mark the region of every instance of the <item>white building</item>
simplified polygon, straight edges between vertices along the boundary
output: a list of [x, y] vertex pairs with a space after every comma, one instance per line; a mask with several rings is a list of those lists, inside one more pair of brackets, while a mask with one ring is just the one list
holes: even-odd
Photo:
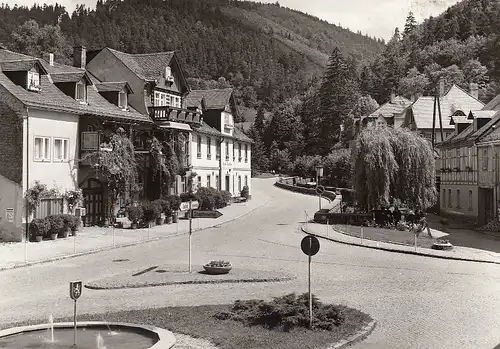
[[216, 90], [199, 90], [191, 91], [186, 100], [187, 109], [198, 109], [203, 111], [203, 121], [201, 127], [193, 129], [191, 147], [190, 151], [192, 170], [196, 175], [194, 182], [198, 187], [212, 187], [228, 191], [234, 196], [239, 196], [243, 187], [247, 185], [251, 196], [251, 145], [253, 141], [240, 130], [234, 126], [234, 117], [239, 113], [232, 89], [220, 89]]

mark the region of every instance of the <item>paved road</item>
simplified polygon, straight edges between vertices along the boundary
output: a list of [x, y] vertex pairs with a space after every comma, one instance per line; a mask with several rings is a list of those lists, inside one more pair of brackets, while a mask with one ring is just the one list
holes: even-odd
[[[322, 241], [320, 253], [314, 258], [313, 273], [313, 291], [325, 302], [342, 303], [367, 312], [379, 321], [379, 326], [368, 339], [353, 348], [358, 349], [381, 348], [478, 348], [491, 349], [500, 342], [500, 266], [494, 265], [443, 260], [366, 249]], [[302, 236], [298, 228], [306, 210], [312, 214], [317, 206], [317, 198], [292, 193], [272, 187], [272, 180], [253, 180], [254, 195], [271, 195], [271, 200], [266, 206], [237, 221], [195, 234], [193, 240], [193, 263], [200, 264], [211, 259], [229, 259], [235, 266], [294, 272], [299, 279], [286, 283], [251, 284], [188, 285], [109, 291], [85, 290], [79, 302], [80, 312], [104, 312], [112, 310], [185, 305], [222, 304], [245, 298], [270, 298], [288, 292], [302, 293], [307, 290], [307, 260], [298, 247]], [[79, 279], [88, 281], [130, 270], [140, 270], [154, 265], [187, 261], [187, 237], [182, 236], [166, 240], [47, 264], [0, 272], [0, 324], [27, 319], [46, 318], [51, 312], [57, 317], [71, 314], [72, 304], [67, 295], [67, 281]], [[117, 259], [130, 259], [130, 262], [112, 262]]]

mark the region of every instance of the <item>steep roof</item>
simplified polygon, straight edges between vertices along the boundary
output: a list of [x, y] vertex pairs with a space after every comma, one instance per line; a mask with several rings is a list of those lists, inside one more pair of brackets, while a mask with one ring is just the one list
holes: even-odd
[[483, 109], [484, 110], [500, 110], [500, 94], [496, 96], [488, 103], [487, 103]]
[[204, 120], [201, 124], [201, 126], [193, 129], [194, 133], [198, 133], [205, 134], [211, 136], [221, 136], [222, 134], [221, 132], [207, 124]]
[[[55, 78], [69, 76], [73, 77], [77, 74], [85, 75], [85, 70], [63, 65], [51, 66], [46, 62], [40, 59], [41, 64], [45, 67], [49, 67], [49, 75], [42, 75], [40, 78], [41, 91], [37, 92], [29, 91], [11, 81], [6, 75], [0, 72], [0, 84], [17, 99], [27, 106], [52, 111], [72, 113], [80, 115], [93, 115], [125, 120], [153, 123], [148, 116], [143, 115], [132, 109], [129, 111], [124, 111], [116, 105], [110, 103], [98, 93], [97, 89], [93, 86], [89, 86], [87, 90], [87, 104], [82, 104], [62, 92], [52, 81], [51, 70], [58, 73], [54, 74]], [[16, 59], [25, 60], [27, 56], [15, 53], [5, 50], [0, 50], [0, 62], [4, 59]]]
[[84, 70], [78, 72], [74, 72], [54, 73], [50, 74], [53, 82], [56, 83], [60, 83], [73, 82], [75, 83], [79, 81], [84, 77], [89, 81], [89, 84], [93, 84], [91, 80], [88, 76]]
[[227, 88], [225, 89], [197, 90], [192, 90], [189, 94], [186, 100], [188, 107], [194, 107], [199, 105], [203, 99], [203, 105], [206, 110], [217, 110], [224, 109], [227, 105], [231, 105], [231, 99], [233, 92], [233, 88]]
[[[451, 129], [454, 127], [449, 125], [449, 117], [459, 110], [463, 111], [467, 115], [471, 110], [475, 110], [475, 111], [483, 109], [484, 103], [473, 97], [462, 89], [455, 85], [454, 84], [444, 96], [440, 98], [440, 103], [443, 126], [443, 129]], [[412, 109], [414, 121], [418, 129], [432, 129], [434, 104], [434, 97], [424, 96], [418, 99], [408, 108]], [[436, 126], [439, 126], [439, 115], [436, 110]]]
[[130, 86], [127, 82], [98, 82], [100, 83], [95, 83], [96, 87], [97, 88], [99, 92], [119, 92], [123, 90], [124, 88], [128, 89], [129, 93], [133, 93], [133, 92]]
[[233, 137], [238, 140], [245, 142], [252, 143], [254, 143], [254, 141], [250, 138], [242, 131], [239, 129], [235, 127], [233, 130]]
[[36, 59], [21, 59], [23, 60], [5, 61], [1, 61], [0, 63], [0, 67], [2, 71], [26, 71], [30, 70], [36, 65], [40, 68], [43, 73], [46, 74], [47, 72], [41, 63]]
[[391, 101], [387, 102], [381, 106], [374, 112], [367, 116], [369, 118], [378, 118], [381, 114], [385, 118], [391, 118], [402, 113], [412, 102], [404, 97], [400, 96], [396, 96], [393, 104]]
[[132, 71], [139, 77], [147, 81], [151, 81], [157, 79], [160, 74], [164, 71], [165, 67], [169, 66], [175, 53], [174, 51], [156, 53], [136, 54], [131, 54], [122, 52], [108, 48], [108, 50], [112, 53]]

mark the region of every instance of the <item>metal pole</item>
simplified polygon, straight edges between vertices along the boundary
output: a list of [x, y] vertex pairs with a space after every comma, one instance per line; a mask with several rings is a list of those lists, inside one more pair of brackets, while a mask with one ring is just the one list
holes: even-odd
[[179, 216], [177, 211], [176, 227], [176, 234], [178, 234], [179, 230]]
[[[29, 114], [28, 109], [27, 107], [26, 122], [26, 186], [25, 191], [27, 191], [29, 187], [29, 148], [30, 144], [29, 139]], [[25, 261], [27, 264], [28, 260], [28, 252], [29, 230], [29, 222], [30, 212], [28, 203], [26, 198], [26, 206], [25, 237]]]
[[365, 228], [361, 227], [361, 243], [363, 243], [363, 237], [364, 229]]
[[310, 255], [312, 248], [312, 239], [309, 239], [309, 245], [308, 266], [308, 284], [309, 304], [309, 315], [310, 319], [309, 324], [309, 328], [312, 329], [312, 316], [313, 318], [312, 309], [312, 303], [311, 284], [311, 255]]
[[415, 246], [415, 253], [417, 250], [417, 235], [415, 232], [414, 236]]
[[192, 201], [190, 198], [189, 211], [188, 213], [189, 217], [189, 270], [190, 274], [192, 272], [191, 259], [191, 243], [192, 225], [192, 214], [191, 209]]
[[326, 226], [326, 234], [328, 238], [329, 235], [329, 220], [327, 217]]
[[112, 229], [112, 233], [113, 237], [112, 235], [113, 241], [113, 248], [115, 248], [115, 228], [114, 223]]
[[73, 235], [74, 239], [73, 238], [74, 246], [74, 254], [76, 254], [76, 231], [72, 233], [75, 235]]
[[77, 343], [77, 302], [75, 298], [74, 303], [74, 347], [76, 347]]

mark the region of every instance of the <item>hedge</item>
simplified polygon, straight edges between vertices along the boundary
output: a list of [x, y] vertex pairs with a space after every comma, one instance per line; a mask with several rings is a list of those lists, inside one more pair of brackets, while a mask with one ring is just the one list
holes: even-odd
[[[307, 188], [295, 186], [278, 182], [274, 182], [276, 183], [274, 185], [280, 188], [304, 194], [317, 196], [318, 195], [313, 188]], [[335, 199], [336, 195], [334, 192], [330, 191], [325, 191], [322, 196], [326, 199], [331, 202]]]

